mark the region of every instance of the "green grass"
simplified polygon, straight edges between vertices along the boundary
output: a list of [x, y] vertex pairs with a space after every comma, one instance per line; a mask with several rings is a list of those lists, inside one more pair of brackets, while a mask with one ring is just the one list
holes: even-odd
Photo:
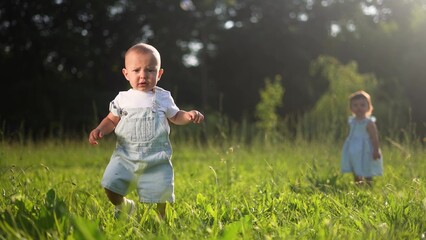
[[[167, 220], [159, 221], [152, 205], [138, 204], [137, 214], [129, 222], [115, 221], [113, 217], [113, 207], [108, 201], [100, 185], [100, 180], [114, 146], [113, 138], [108, 138], [96, 147], [90, 146], [86, 141], [52, 140], [39, 143], [0, 143], [0, 239], [426, 239], [426, 150], [419, 144], [403, 145], [388, 141], [383, 144], [385, 176], [375, 178], [373, 188], [356, 187], [352, 183], [352, 176], [339, 174], [341, 144], [299, 141], [294, 143], [288, 141], [271, 145], [257, 144], [253, 146], [208, 144], [204, 146], [174, 141], [173, 163], [175, 170], [175, 184], [176, 204], [167, 206]], [[136, 201], [137, 195], [133, 191], [128, 197]]]

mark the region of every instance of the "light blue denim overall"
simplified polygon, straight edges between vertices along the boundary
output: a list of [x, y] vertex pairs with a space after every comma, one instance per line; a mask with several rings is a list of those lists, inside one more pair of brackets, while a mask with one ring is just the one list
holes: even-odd
[[152, 107], [137, 108], [117, 109], [112, 101], [110, 108], [112, 112], [117, 111], [121, 119], [116, 127], [115, 132], [117, 139], [116, 148], [104, 173], [102, 181], [102, 186], [114, 192], [125, 196], [131, 188], [136, 187], [140, 202], [155, 203], [174, 202], [174, 178], [173, 167], [171, 162], [172, 148], [169, 138], [170, 128], [164, 113], [157, 111], [156, 93], [153, 98]]

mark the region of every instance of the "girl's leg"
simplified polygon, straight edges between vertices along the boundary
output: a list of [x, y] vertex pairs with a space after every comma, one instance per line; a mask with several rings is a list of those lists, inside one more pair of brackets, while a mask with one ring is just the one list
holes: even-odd
[[364, 179], [362, 178], [364, 177], [358, 176], [354, 174], [354, 180], [355, 184], [362, 184]]
[[355, 184], [360, 185], [366, 185], [371, 187], [373, 182], [373, 178], [371, 177], [366, 177], [356, 176], [354, 173], [354, 178]]
[[373, 184], [373, 177], [366, 177], [365, 179], [367, 184], [371, 187]]

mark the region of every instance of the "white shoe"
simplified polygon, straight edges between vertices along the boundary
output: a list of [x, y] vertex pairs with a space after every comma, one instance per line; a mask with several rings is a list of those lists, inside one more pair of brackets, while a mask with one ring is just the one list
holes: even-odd
[[122, 204], [116, 206], [115, 209], [114, 217], [117, 219], [123, 218], [121, 217], [123, 216], [127, 216], [127, 220], [129, 219], [131, 215], [135, 212], [136, 208], [135, 202], [132, 200], [125, 198], [124, 197]]

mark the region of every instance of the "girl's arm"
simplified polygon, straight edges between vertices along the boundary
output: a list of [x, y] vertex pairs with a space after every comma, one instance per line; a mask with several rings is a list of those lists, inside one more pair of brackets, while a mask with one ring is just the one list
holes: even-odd
[[380, 158], [379, 145], [378, 131], [375, 123], [371, 121], [367, 126], [367, 130], [369, 134], [372, 143], [373, 149], [373, 159], [378, 159]]
[[103, 136], [108, 134], [112, 132], [113, 131], [120, 120], [120, 117], [114, 115], [110, 112], [101, 122], [95, 129], [93, 129], [89, 135], [89, 140], [90, 144], [94, 145], [98, 144], [98, 140], [102, 138]]
[[172, 117], [168, 119], [174, 124], [179, 125], [185, 125], [191, 122], [196, 123], [200, 123], [204, 120], [204, 116], [199, 111], [195, 110], [187, 111], [180, 110]]

